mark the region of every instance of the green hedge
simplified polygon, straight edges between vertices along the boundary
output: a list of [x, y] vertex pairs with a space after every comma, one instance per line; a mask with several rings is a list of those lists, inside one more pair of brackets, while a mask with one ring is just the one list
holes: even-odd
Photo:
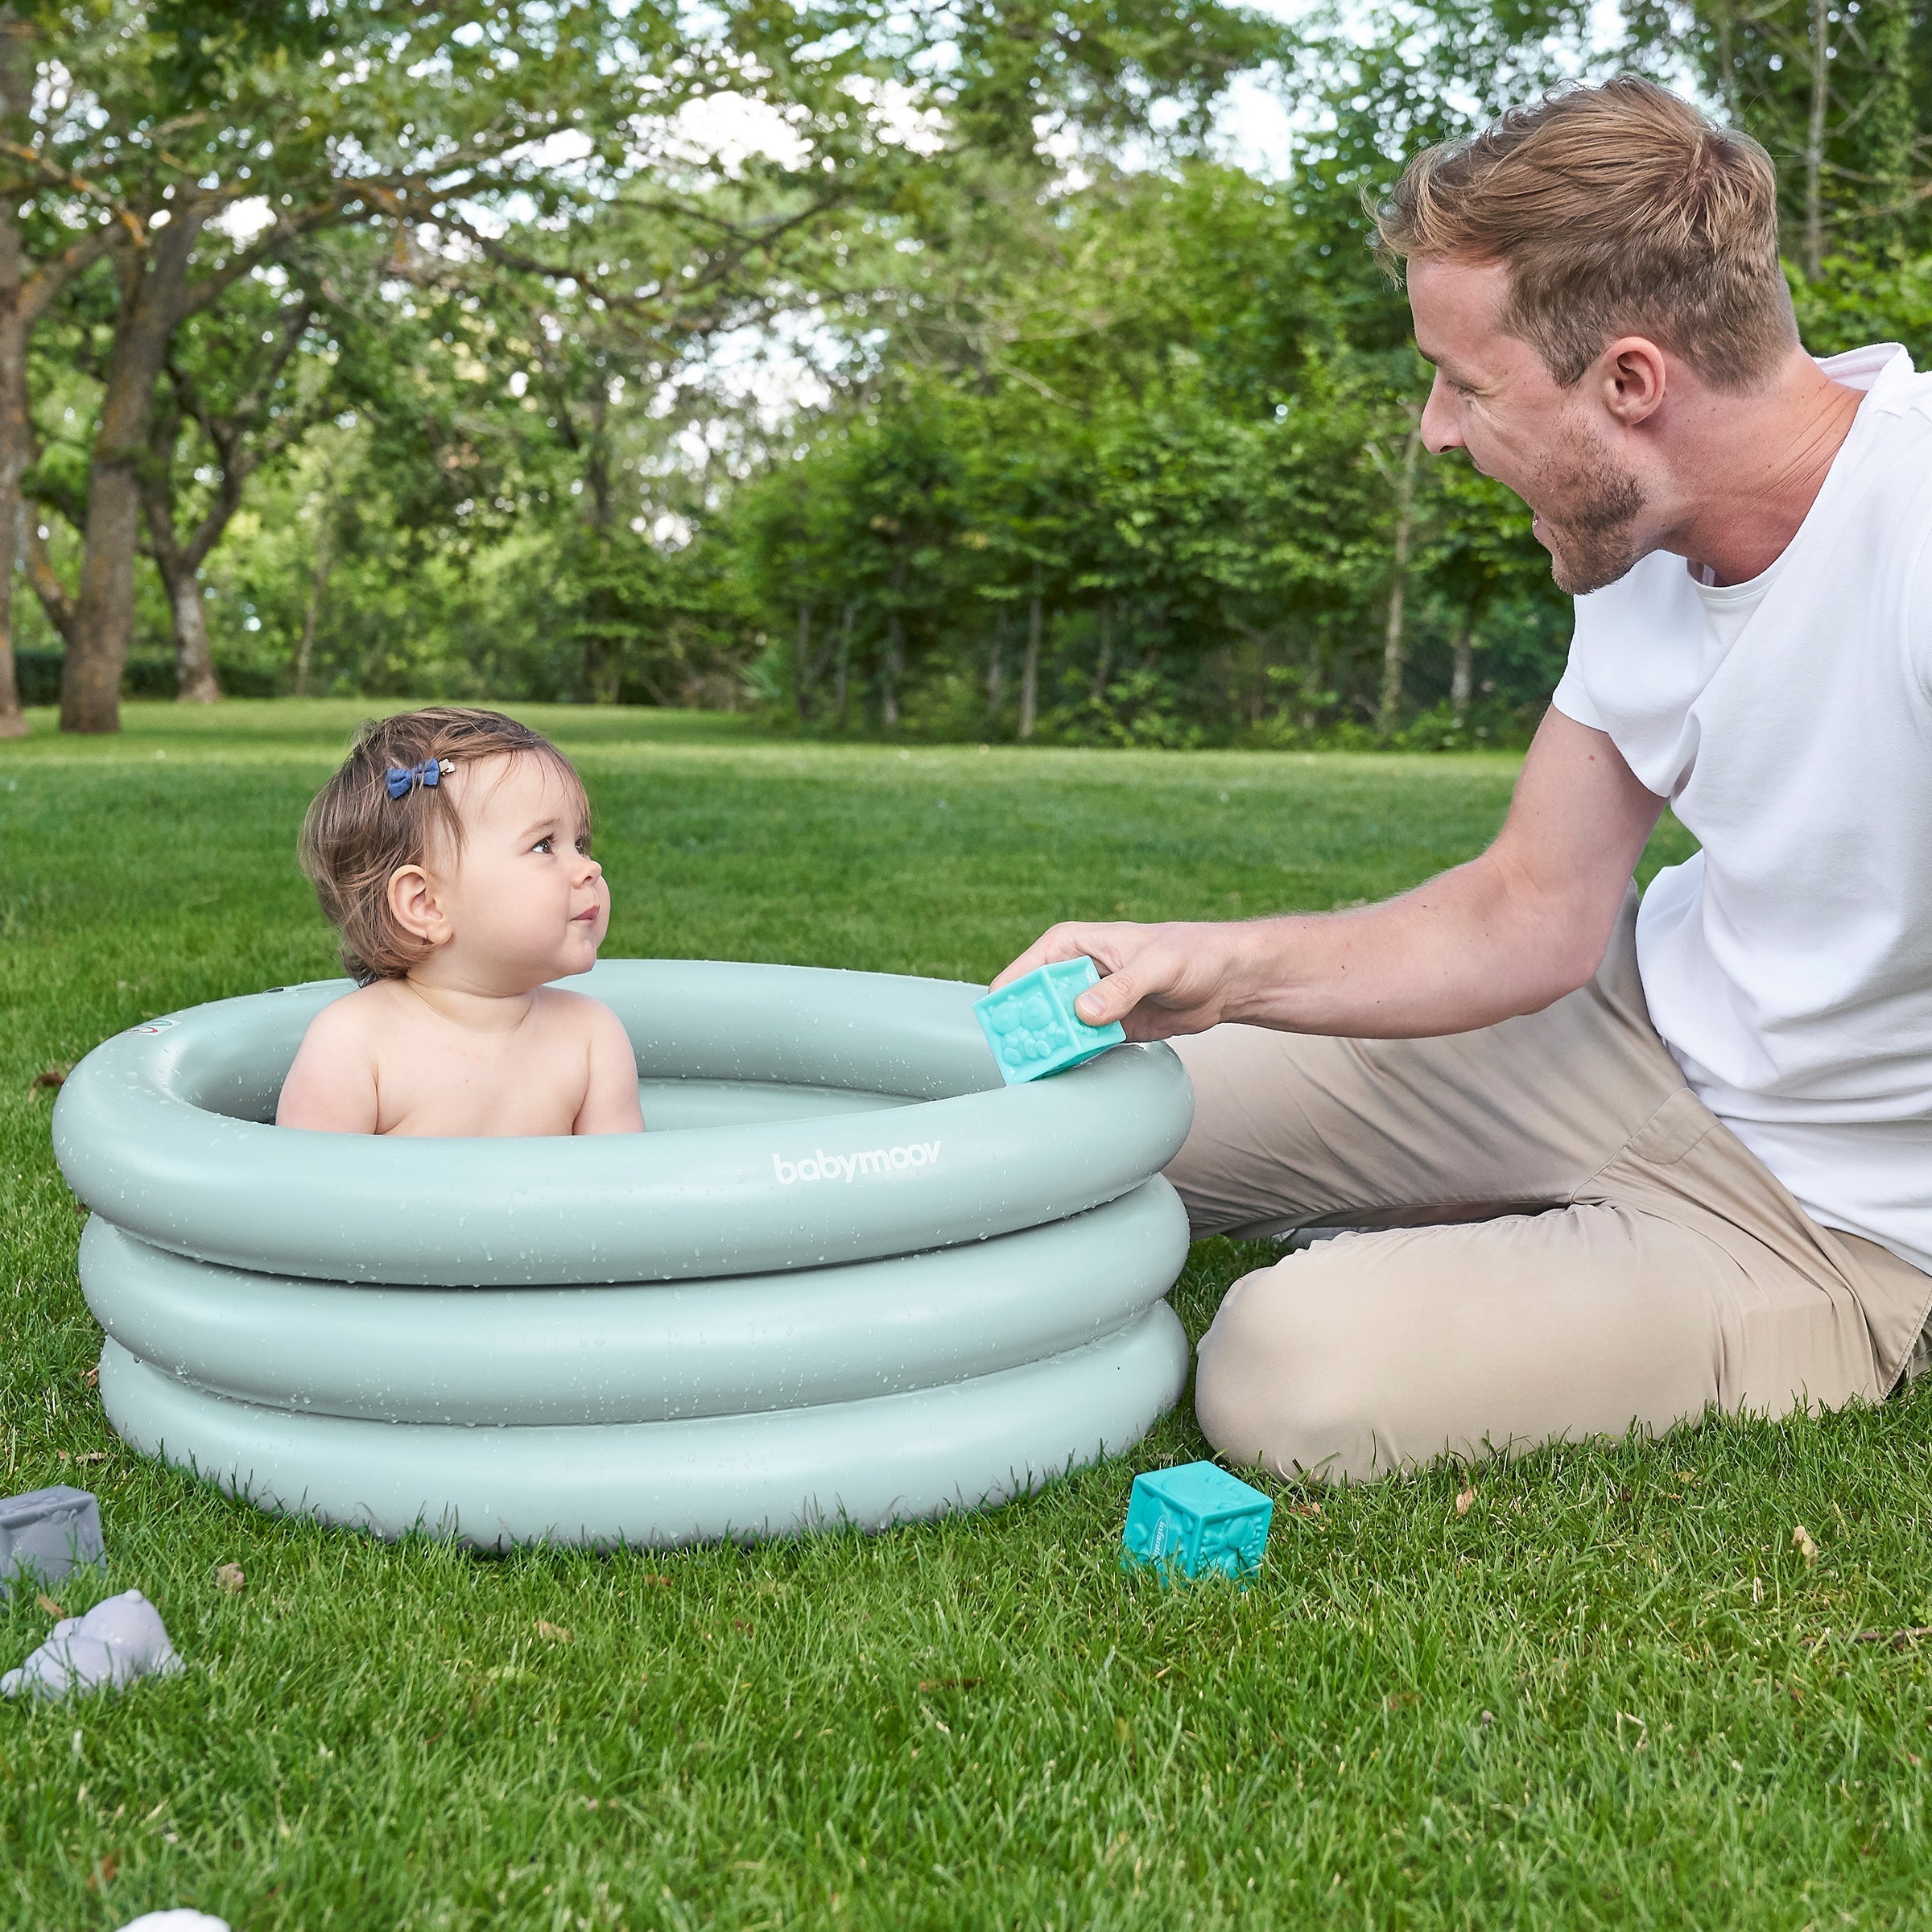
[[[22, 650], [14, 655], [20, 701], [27, 705], [58, 704], [64, 654], [55, 650]], [[121, 694], [126, 699], [173, 697], [176, 688], [175, 667], [172, 655], [151, 652], [131, 654], [124, 666]], [[279, 695], [282, 687], [278, 675], [258, 666], [225, 663], [217, 658], [215, 667], [223, 691], [229, 696], [258, 697]]]

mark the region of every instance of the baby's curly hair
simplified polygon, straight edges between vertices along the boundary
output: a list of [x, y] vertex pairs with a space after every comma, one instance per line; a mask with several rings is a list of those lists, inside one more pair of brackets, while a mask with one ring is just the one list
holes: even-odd
[[358, 729], [349, 756], [312, 801], [304, 819], [299, 850], [301, 867], [313, 885], [324, 913], [341, 935], [341, 964], [361, 983], [403, 977], [432, 949], [400, 927], [389, 906], [388, 882], [398, 869], [425, 863], [432, 840], [444, 840], [450, 852], [460, 851], [464, 832], [454, 799], [443, 784], [412, 783], [398, 798], [390, 795], [386, 775], [393, 769], [415, 774], [431, 761], [458, 765], [492, 757], [537, 757], [549, 762], [581, 800], [587, 828], [590, 813], [580, 778], [565, 756], [543, 736], [499, 712], [436, 705], [365, 723]]

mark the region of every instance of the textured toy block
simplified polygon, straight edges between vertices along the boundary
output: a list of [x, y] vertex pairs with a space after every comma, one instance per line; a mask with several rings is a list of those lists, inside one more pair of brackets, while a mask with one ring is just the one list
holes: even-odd
[[1274, 1505], [1269, 1497], [1209, 1462], [1201, 1461], [1138, 1476], [1133, 1484], [1123, 1535], [1124, 1559], [1175, 1569], [1191, 1578], [1212, 1570], [1237, 1579], [1257, 1573], [1263, 1559]]
[[31, 1573], [44, 1584], [60, 1579], [80, 1564], [103, 1561], [105, 1553], [97, 1500], [91, 1493], [65, 1485], [57, 1485], [0, 1500], [0, 1598], [8, 1594], [9, 1585]]
[[976, 1001], [974, 1010], [1006, 1084], [1021, 1084], [1072, 1067], [1126, 1040], [1125, 1031], [1117, 1023], [1100, 1027], [1089, 1026], [1075, 1013], [1074, 1001], [1100, 977], [1094, 962], [1085, 956], [1042, 967]]

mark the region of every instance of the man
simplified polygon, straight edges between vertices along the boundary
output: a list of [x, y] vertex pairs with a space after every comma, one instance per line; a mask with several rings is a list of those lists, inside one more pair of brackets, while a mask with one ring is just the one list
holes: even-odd
[[[1335, 1480], [1697, 1418], [1708, 1407], [1773, 1414], [1885, 1396], [1917, 1362], [1932, 1296], [1932, 382], [1891, 345], [1815, 362], [1802, 349], [1777, 256], [1773, 168], [1761, 149], [1649, 83], [1624, 79], [1513, 112], [1473, 142], [1414, 160], [1377, 221], [1382, 248], [1406, 263], [1418, 346], [1437, 370], [1422, 423], [1432, 452], [1459, 448], [1531, 506], [1558, 584], [1578, 597], [1573, 650], [1496, 842], [1481, 857], [1392, 902], [1360, 911], [1225, 925], [1056, 926], [1007, 972], [1090, 953], [1105, 972], [1080, 1009], [1143, 1039], [1174, 1036], [1198, 1096], [1193, 1133], [1169, 1171], [1199, 1233], [1352, 1228], [1236, 1282], [1200, 1346], [1200, 1424], [1224, 1456]], [[1637, 902], [1630, 874], [1667, 799], [1703, 848]]]

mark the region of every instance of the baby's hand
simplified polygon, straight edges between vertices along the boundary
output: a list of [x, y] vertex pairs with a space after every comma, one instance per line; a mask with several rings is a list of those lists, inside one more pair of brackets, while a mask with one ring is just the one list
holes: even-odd
[[612, 1010], [598, 1001], [584, 999], [588, 1032], [588, 1075], [584, 1100], [573, 1122], [572, 1133], [583, 1135], [642, 1132], [646, 1127], [641, 1113], [635, 1056], [623, 1026]]

